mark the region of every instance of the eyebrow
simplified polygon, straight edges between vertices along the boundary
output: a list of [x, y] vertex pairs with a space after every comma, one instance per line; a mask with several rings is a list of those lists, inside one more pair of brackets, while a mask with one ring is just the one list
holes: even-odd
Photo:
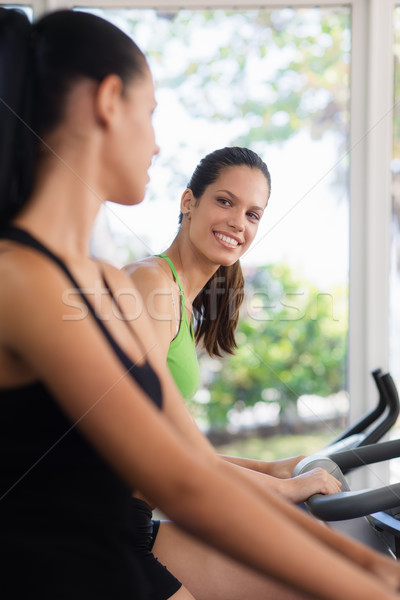
[[[231, 198], [235, 200], [239, 200], [239, 198], [234, 194], [228, 190], [226, 189], [219, 189], [221, 190], [216, 190], [217, 193], [222, 192], [223, 192], [230, 196]], [[262, 212], [264, 212], [265, 209], [261, 207], [257, 206], [253, 206], [248, 209], [253, 210], [258, 210]]]

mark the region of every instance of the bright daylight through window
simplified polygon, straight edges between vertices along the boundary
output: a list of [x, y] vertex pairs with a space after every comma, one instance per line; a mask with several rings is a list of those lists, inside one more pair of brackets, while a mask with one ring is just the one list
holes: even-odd
[[[253, 247], [243, 259], [247, 285], [245, 301], [237, 336], [239, 344], [237, 355], [218, 361], [201, 357], [203, 384], [191, 407], [204, 429], [237, 431], [242, 427], [273, 428], [278, 432], [318, 430], [330, 440], [347, 414], [348, 255], [349, 203], [348, 177], [349, 81], [351, 42], [349, 7], [232, 11], [216, 11], [95, 10], [130, 33], [148, 57], [156, 83], [158, 107], [154, 119], [160, 154], [154, 161], [146, 201], [139, 207], [107, 207], [104, 217], [116, 243], [107, 249], [108, 257], [121, 263], [167, 248], [176, 233], [180, 196], [193, 169], [203, 155], [225, 145], [245, 145], [258, 152], [267, 163], [272, 176], [272, 195]], [[101, 248], [104, 252], [104, 222], [100, 219]]]

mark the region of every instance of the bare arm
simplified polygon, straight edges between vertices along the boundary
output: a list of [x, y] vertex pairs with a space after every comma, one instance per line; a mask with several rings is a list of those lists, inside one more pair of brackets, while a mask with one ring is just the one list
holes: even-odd
[[[157, 261], [153, 257], [133, 264], [126, 268], [134, 287], [140, 294], [144, 306], [139, 319], [149, 317], [152, 322], [155, 332], [154, 353], [156, 357], [155, 361], [157, 365], [165, 365], [170, 342], [172, 338], [171, 329], [171, 324], [176, 325], [172, 295], [172, 288], [171, 281]], [[295, 465], [302, 457], [269, 463], [236, 458], [224, 457], [228, 461], [237, 465], [244, 470], [247, 478], [252, 478], [259, 486], [267, 486], [287, 499], [295, 503], [303, 501], [313, 494], [318, 493], [328, 494], [340, 491], [340, 483], [323, 469], [316, 469], [291, 479], [291, 473]], [[170, 383], [165, 395], [167, 402], [165, 409], [165, 413], [187, 438], [194, 444], [199, 444], [199, 449], [204, 451], [204, 437], [200, 435], [195, 424], [174, 385]], [[163, 372], [162, 381], [172, 380], [169, 374], [163, 367], [159, 367]], [[175, 302], [179, 302], [179, 298], [175, 298]]]
[[[285, 477], [274, 476], [268, 473], [268, 467], [275, 463], [267, 463], [255, 460], [224, 456], [224, 460], [236, 468], [242, 470], [248, 479], [250, 479], [256, 484], [262, 487], [267, 486], [286, 499], [294, 503], [299, 503], [304, 501], [312, 495], [318, 493], [326, 494], [337, 493], [341, 491], [341, 483], [324, 469], [320, 468], [316, 468], [293, 478], [289, 474]], [[293, 463], [293, 468], [302, 457], [297, 457], [293, 459], [286, 459], [283, 461], [284, 465], [280, 465], [281, 461], [276, 461], [279, 466], [275, 469], [269, 469], [275, 472], [279, 471], [281, 475], [286, 474]]]
[[329, 494], [341, 492], [341, 483], [334, 477], [325, 470], [321, 468], [316, 468], [304, 474], [295, 477], [283, 479], [271, 476], [262, 472], [244, 466], [233, 461], [227, 459], [226, 461], [232, 468], [240, 470], [246, 478], [262, 489], [265, 487], [272, 490], [284, 498], [294, 503], [299, 503], [304, 501], [312, 495], [316, 493]]
[[[279, 497], [268, 494], [269, 501], [281, 509], [283, 518], [293, 519], [299, 526], [304, 528], [319, 540], [369, 571], [378, 575], [392, 582], [395, 589], [399, 588], [400, 583], [397, 578], [392, 569], [392, 563], [394, 562], [383, 555], [372, 550], [368, 547], [322, 524], [317, 520], [309, 517], [305, 512], [285, 502], [281, 502]], [[250, 483], [257, 494], [265, 495], [260, 486], [255, 485], [254, 481]]]
[[305, 456], [303, 455], [281, 459], [273, 461], [265, 461], [253, 459], [223, 455], [221, 455], [225, 460], [254, 471], [283, 479], [292, 477], [292, 474], [295, 467]]
[[[296, 502], [300, 502], [319, 490], [326, 493], [340, 491], [340, 486], [336, 479], [330, 476], [323, 469], [318, 469], [310, 473], [310, 479], [302, 477], [290, 478], [295, 465], [303, 458], [302, 456], [285, 459], [271, 463], [234, 457], [221, 456], [226, 462], [224, 468], [236, 472], [235, 474], [243, 479], [261, 495], [262, 499], [266, 497], [271, 489]], [[387, 559], [375, 554], [363, 546], [327, 528], [323, 527], [317, 522], [309, 518], [301, 511], [289, 509], [297, 523], [308, 530], [319, 539], [353, 559], [369, 569], [387, 574], [387, 568], [392, 575], [392, 564], [388, 567]], [[179, 425], [180, 432], [191, 441], [193, 448], [210, 451], [211, 447], [201, 434], [199, 440], [199, 432], [180, 397], [177, 398], [176, 389], [168, 370], [164, 366], [165, 362], [156, 361], [163, 373], [162, 378], [168, 407], [167, 412], [172, 422]], [[285, 484], [296, 484], [291, 488], [282, 489], [278, 484], [283, 480]], [[153, 351], [157, 354], [158, 350], [156, 343]], [[157, 339], [158, 333], [157, 323], [155, 334]], [[229, 467], [227, 463], [232, 463]]]
[[[324, 540], [313, 532], [312, 520], [305, 516], [299, 521], [296, 510], [266, 491], [261, 494], [258, 488], [252, 492], [240, 473], [233, 473], [224, 462], [205, 452], [200, 455], [155, 407], [127, 375], [90, 317], [74, 321], [65, 320], [73, 311], [62, 302], [63, 291], [68, 284], [56, 270], [36, 264], [35, 270], [27, 264], [23, 279], [3, 271], [0, 298], [1, 329], [0, 336], [2, 347], [19, 356], [36, 376], [48, 387], [71, 420], [131, 487], [142, 489], [147, 496], [154, 499], [166, 514], [184, 529], [261, 572], [288, 583], [316, 598], [332, 600], [343, 600], [361, 597], [366, 600], [392, 600], [396, 597], [384, 583], [340, 556], [328, 539]], [[360, 560], [361, 566], [367, 569], [371, 566]]]

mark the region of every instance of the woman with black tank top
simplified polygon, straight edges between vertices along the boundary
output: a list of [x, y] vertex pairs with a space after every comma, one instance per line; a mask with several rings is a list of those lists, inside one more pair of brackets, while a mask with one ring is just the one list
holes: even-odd
[[[133, 548], [138, 547], [138, 515], [130, 498], [134, 489], [159, 507], [184, 530], [271, 579], [270, 597], [349, 599], [394, 600], [400, 581], [400, 570], [395, 564], [355, 543], [346, 551], [352, 562], [337, 552], [342, 540], [272, 494], [247, 484], [246, 479], [222, 465], [199, 432], [188, 440], [186, 417], [173, 418], [173, 406], [179, 397], [158, 356], [151, 322], [144, 318], [132, 324], [123, 316], [131, 314], [134, 294], [115, 294], [115, 290], [131, 290], [127, 274], [89, 257], [89, 236], [99, 205], [105, 200], [131, 206], [142, 201], [151, 159], [157, 151], [151, 119], [155, 104], [152, 79], [144, 56], [130, 38], [100, 18], [80, 12], [60, 11], [45, 16], [32, 25], [19, 11], [0, 9], [0, 451], [0, 592], [3, 599], [78, 600], [144, 600], [151, 596], [152, 582], [138, 565]], [[182, 586], [172, 596], [178, 600], [193, 598]], [[272, 580], [281, 581], [278, 593]]]

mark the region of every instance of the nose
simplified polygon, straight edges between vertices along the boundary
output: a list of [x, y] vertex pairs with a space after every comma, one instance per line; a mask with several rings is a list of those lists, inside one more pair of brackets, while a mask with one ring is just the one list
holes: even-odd
[[237, 231], [239, 232], [243, 232], [245, 228], [244, 222], [244, 216], [241, 211], [234, 211], [236, 212], [230, 214], [228, 221], [228, 225], [233, 228]]

